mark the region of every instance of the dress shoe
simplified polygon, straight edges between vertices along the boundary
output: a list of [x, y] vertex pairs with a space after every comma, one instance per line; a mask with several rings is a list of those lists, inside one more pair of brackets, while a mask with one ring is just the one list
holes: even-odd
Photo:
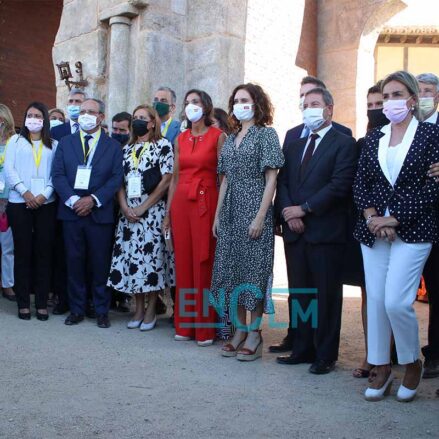
[[62, 315], [69, 311], [69, 307], [65, 305], [57, 304], [54, 308], [52, 312], [52, 314], [57, 315]]
[[111, 325], [107, 314], [97, 315], [97, 326], [100, 328], [109, 328]]
[[127, 324], [127, 328], [130, 329], [136, 329], [140, 327], [143, 321], [143, 316], [141, 320], [130, 320]]
[[140, 326], [140, 331], [142, 332], [149, 331], [155, 328], [155, 327], [157, 323], [157, 319], [155, 315], [154, 320], [149, 323], [142, 322]]
[[31, 315], [29, 311], [29, 313], [23, 313], [19, 311], [18, 312], [18, 318], [22, 320], [29, 320], [31, 319]]
[[15, 302], [16, 302], [16, 295], [14, 294], [8, 294], [4, 291], [3, 290], [2, 295], [3, 297], [10, 301]]
[[47, 321], [49, 317], [48, 313], [44, 314], [37, 311], [36, 314], [37, 319], [41, 321]]
[[84, 316], [83, 315], [73, 314], [68, 314], [70, 315], [66, 318], [64, 323], [69, 326], [78, 324], [84, 320]]
[[278, 356], [276, 360], [280, 364], [294, 365], [306, 363], [312, 363], [316, 360], [315, 359], [310, 357], [291, 354], [292, 355], [284, 356]]
[[394, 377], [392, 373], [390, 373], [388, 378], [383, 386], [379, 389], [367, 388], [364, 395], [366, 400], [374, 402], [382, 400], [385, 396], [389, 395]]
[[425, 360], [423, 378], [425, 379], [434, 378], [439, 376], [439, 360], [435, 360], [427, 359], [429, 360]]
[[198, 341], [197, 340], [197, 345], [201, 347], [205, 347], [213, 345], [214, 340], [212, 339], [208, 339], [210, 340]]
[[335, 361], [317, 360], [310, 366], [309, 371], [310, 373], [317, 374], [326, 374], [334, 370], [335, 366]]
[[287, 337], [285, 337], [280, 343], [269, 346], [268, 350], [272, 353], [280, 353], [292, 351], [293, 346], [292, 345], [292, 341]]
[[176, 334], [174, 336], [174, 340], [179, 341], [188, 341], [192, 339], [191, 337], [184, 336]]

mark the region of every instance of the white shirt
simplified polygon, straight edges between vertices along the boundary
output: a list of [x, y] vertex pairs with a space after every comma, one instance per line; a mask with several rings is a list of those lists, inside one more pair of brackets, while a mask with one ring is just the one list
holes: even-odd
[[438, 120], [439, 116], [439, 113], [435, 111], [429, 118], [424, 121], [429, 123], [436, 124]]
[[[35, 163], [32, 145], [25, 137], [16, 134], [9, 139], [6, 151], [4, 168], [6, 180], [10, 187], [9, 198], [9, 202], [14, 203], [26, 203], [22, 195], [26, 192], [31, 190], [31, 178], [44, 178], [45, 182], [45, 188], [42, 194], [47, 200], [45, 204], [55, 201], [55, 196], [51, 176], [52, 163], [58, 142], [52, 139], [52, 150], [43, 145], [41, 160], [38, 169]], [[38, 151], [41, 141], [33, 142], [37, 151]]]
[[[89, 141], [90, 152], [87, 158], [87, 166], [90, 166], [92, 162], [101, 133], [101, 129], [100, 129], [94, 133], [87, 133], [81, 130], [80, 131], [80, 135], [84, 137], [84, 143], [87, 135], [93, 137]], [[68, 199], [66, 200], [65, 205], [70, 208], [73, 209], [74, 204], [81, 198], [77, 195], [73, 195]], [[93, 193], [91, 195], [96, 201], [98, 208], [102, 205], [97, 197]]]
[[[69, 120], [71, 129], [71, 133], [74, 134], [79, 130], [79, 124], [78, 122], [71, 119]], [[76, 124], [78, 126], [77, 130], [74, 125]]]
[[311, 140], [311, 134], [318, 134], [319, 137], [316, 139], [315, 143], [315, 147], [313, 153], [314, 154], [323, 138], [332, 127], [332, 123], [330, 125], [314, 133], [315, 132], [310, 133], [304, 149], [302, 157], [302, 162], [308, 146]]

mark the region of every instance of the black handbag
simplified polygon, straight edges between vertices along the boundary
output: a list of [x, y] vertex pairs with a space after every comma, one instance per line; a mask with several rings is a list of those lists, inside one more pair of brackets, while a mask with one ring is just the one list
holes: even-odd
[[159, 184], [162, 178], [162, 175], [160, 169], [158, 165], [155, 166], [143, 172], [142, 179], [143, 187], [145, 192], [149, 195], [152, 193]]

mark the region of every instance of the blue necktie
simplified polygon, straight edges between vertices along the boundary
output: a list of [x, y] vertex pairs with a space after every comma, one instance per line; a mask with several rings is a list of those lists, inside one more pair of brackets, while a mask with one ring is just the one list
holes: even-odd
[[79, 123], [75, 122], [73, 125], [73, 130], [74, 128], [73, 134], [77, 132], [79, 129]]

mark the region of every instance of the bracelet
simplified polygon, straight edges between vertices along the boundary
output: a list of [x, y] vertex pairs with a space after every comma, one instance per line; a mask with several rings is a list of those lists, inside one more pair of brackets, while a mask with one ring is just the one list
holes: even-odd
[[376, 214], [372, 214], [374, 215], [369, 215], [366, 220], [366, 226], [368, 226], [372, 220], [373, 218], [379, 216]]

